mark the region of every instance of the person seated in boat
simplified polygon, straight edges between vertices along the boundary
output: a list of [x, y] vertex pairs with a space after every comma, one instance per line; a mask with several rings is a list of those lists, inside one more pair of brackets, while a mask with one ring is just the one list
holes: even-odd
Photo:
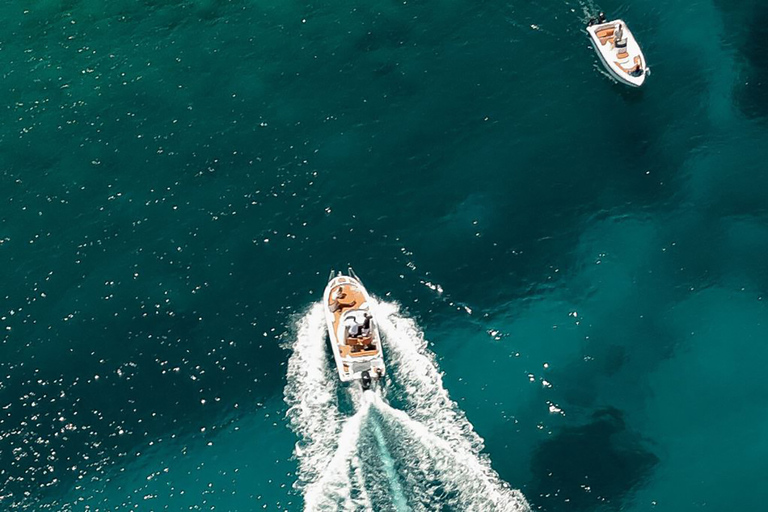
[[364, 325], [365, 325], [365, 321], [361, 322], [359, 315], [356, 311], [352, 313], [348, 314], [344, 322], [346, 329], [348, 337], [353, 338], [362, 338], [368, 335], [366, 332]]
[[360, 324], [354, 323], [352, 325], [347, 326], [347, 331], [350, 337], [353, 338], [358, 338], [362, 337], [362, 327]]
[[644, 72], [644, 71], [640, 63], [637, 63], [631, 71], [629, 71], [629, 75], [634, 76], [632, 77], [637, 77], [641, 76]]
[[343, 308], [355, 306], [356, 302], [355, 300], [346, 303], [341, 301], [346, 295], [343, 290], [343, 287], [339, 287], [331, 301], [329, 306], [332, 313], [342, 310]]

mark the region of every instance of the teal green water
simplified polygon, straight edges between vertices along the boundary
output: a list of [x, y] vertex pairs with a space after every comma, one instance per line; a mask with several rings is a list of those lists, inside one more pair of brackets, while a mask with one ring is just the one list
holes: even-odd
[[[423, 330], [449, 393], [485, 442], [485, 451], [500, 479], [521, 490], [535, 511], [764, 510], [768, 451], [768, 265], [768, 111], [767, 8], [764, 2], [690, 1], [609, 3], [444, 1], [304, 2], [112, 0], [0, 4], [0, 98], [0, 263], [0, 508], [7, 510], [302, 510], [303, 500], [284, 392], [297, 325], [320, 296], [329, 270], [352, 264], [373, 295], [394, 303]], [[599, 8], [628, 21], [653, 71], [642, 91], [624, 88], [605, 78], [583, 32], [584, 21]], [[438, 493], [428, 509], [451, 509]], [[390, 487], [401, 489], [408, 501], [408, 480], [393, 480]], [[403, 471], [393, 447], [387, 469]]]

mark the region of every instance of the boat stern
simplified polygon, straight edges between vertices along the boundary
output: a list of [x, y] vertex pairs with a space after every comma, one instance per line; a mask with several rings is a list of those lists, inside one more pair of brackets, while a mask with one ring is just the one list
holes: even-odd
[[342, 364], [338, 368], [340, 379], [345, 382], [358, 381], [366, 379], [366, 375], [369, 380], [376, 381], [382, 378], [385, 374], [385, 368], [383, 359], [380, 355], [367, 361], [355, 361], [346, 358], [342, 360]]

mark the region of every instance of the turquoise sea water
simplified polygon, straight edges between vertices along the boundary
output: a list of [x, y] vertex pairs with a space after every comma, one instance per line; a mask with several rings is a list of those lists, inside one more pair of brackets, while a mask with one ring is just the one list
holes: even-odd
[[[768, 469], [768, 265], [768, 58], [768, 5], [759, 1], [582, 2], [387, 1], [351, 2], [47, 0], [0, 3], [0, 269], [0, 507], [4, 510], [303, 510], [306, 497], [342, 504], [365, 498], [330, 493], [313, 471], [342, 450], [326, 429], [360, 422], [359, 435], [345, 437], [377, 510], [485, 510], [485, 499], [523, 495], [534, 511], [765, 510]], [[329, 270], [352, 264], [386, 314], [393, 372], [385, 400], [351, 396], [327, 378], [317, 304]], [[642, 91], [619, 86], [604, 76], [583, 32], [585, 19], [600, 9], [629, 22], [653, 71]], [[302, 418], [288, 412], [300, 397], [324, 397], [331, 401]], [[418, 345], [424, 375], [395, 359]], [[456, 458], [448, 457], [440, 436], [453, 439]]]

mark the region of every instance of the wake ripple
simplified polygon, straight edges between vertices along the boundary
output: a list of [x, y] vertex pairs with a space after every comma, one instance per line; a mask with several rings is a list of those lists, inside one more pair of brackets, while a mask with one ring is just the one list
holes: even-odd
[[317, 480], [336, 451], [335, 441], [341, 432], [341, 418], [336, 389], [339, 383], [328, 364], [326, 354], [326, 325], [322, 304], [318, 303], [311, 307], [305, 315], [298, 320], [296, 338], [291, 346], [293, 353], [288, 362], [287, 383], [284, 392], [284, 398], [289, 407], [287, 414], [291, 427], [296, 433], [300, 440], [296, 445], [294, 452], [299, 463], [299, 486]]
[[482, 438], [474, 432], [473, 426], [466, 418], [464, 414], [450, 398], [442, 382], [442, 375], [437, 366], [434, 355], [428, 348], [423, 333], [412, 320], [401, 315], [397, 304], [383, 302], [376, 304], [375, 313], [384, 341], [384, 347], [388, 374], [395, 383], [393, 397], [403, 402], [411, 417], [426, 426], [431, 433], [446, 440], [452, 447], [479, 454], [484, 447]]
[[[403, 317], [395, 303], [375, 303], [375, 313], [383, 337], [389, 384], [375, 391], [361, 392], [359, 386], [341, 387], [329, 362], [322, 304], [315, 304], [297, 323], [297, 333], [288, 367], [288, 382], [285, 391], [289, 423], [300, 439], [294, 452], [299, 465], [297, 488], [302, 491], [307, 511], [351, 511], [374, 510], [402, 512], [408, 511], [447, 510], [527, 512], [529, 507], [521, 493], [502, 481], [491, 467], [489, 458], [481, 453], [483, 441], [444, 388], [441, 374], [421, 332], [413, 320]], [[355, 414], [342, 414], [339, 396], [354, 404]], [[388, 395], [404, 408], [399, 410], [389, 405], [384, 398]]]

